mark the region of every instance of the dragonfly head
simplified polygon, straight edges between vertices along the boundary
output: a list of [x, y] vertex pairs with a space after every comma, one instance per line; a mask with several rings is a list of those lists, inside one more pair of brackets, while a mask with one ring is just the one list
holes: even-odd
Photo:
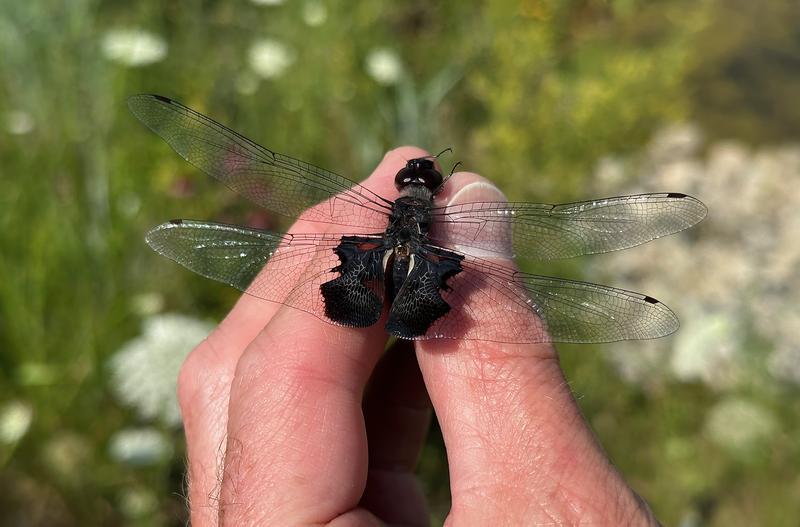
[[402, 190], [409, 185], [418, 185], [423, 186], [432, 192], [438, 188], [442, 182], [442, 175], [435, 167], [433, 159], [429, 157], [424, 157], [408, 160], [406, 166], [399, 171], [395, 178], [395, 185], [398, 190]]

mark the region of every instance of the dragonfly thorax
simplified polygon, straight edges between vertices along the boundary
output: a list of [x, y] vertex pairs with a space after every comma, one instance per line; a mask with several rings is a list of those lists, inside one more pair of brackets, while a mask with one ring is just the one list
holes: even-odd
[[402, 196], [394, 202], [386, 231], [387, 240], [394, 246], [411, 244], [411, 251], [426, 239], [430, 223], [430, 211], [432, 202], [428, 199], [409, 196]]

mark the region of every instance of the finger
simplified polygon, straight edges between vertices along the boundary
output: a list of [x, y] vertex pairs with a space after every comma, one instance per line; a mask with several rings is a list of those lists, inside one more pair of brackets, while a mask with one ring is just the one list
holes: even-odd
[[[505, 344], [470, 340], [450, 341], [427, 340], [418, 343], [417, 356], [432, 403], [440, 423], [448, 454], [452, 499], [451, 522], [459, 524], [467, 517], [474, 524], [534, 524], [538, 522], [570, 523], [619, 524], [612, 515], [619, 504], [632, 505], [634, 498], [601, 450], [579, 412], [559, 365], [554, 348], [549, 344]], [[460, 173], [451, 178], [449, 191], [442, 198], [453, 203], [504, 200], [502, 194], [485, 180], [474, 174]], [[477, 324], [498, 324], [487, 315], [497, 310], [474, 310]]]
[[[228, 413], [228, 442], [221, 493], [220, 516], [232, 524], [257, 522], [261, 524], [318, 523], [327, 522], [348, 511], [355, 513], [366, 482], [367, 468], [367, 444], [361, 405], [363, 388], [385, 344], [386, 335], [381, 323], [368, 328], [347, 328], [332, 326], [303, 311], [281, 306], [269, 323], [240, 357], [231, 389]], [[409, 158], [428, 155], [419, 149], [403, 148], [388, 153], [369, 180], [379, 194], [392, 198], [393, 177]]]
[[[188, 462], [189, 497], [193, 525], [215, 525], [218, 517], [218, 501], [227, 434], [229, 393], [236, 366], [244, 350], [270, 321], [280, 305], [245, 294], [241, 296], [232, 310], [207, 339], [191, 352], [182, 366], [178, 382], [178, 391], [187, 442]], [[391, 196], [393, 178], [376, 172], [375, 176], [368, 178], [362, 185], [382, 195]], [[289, 229], [288, 233], [320, 233], [329, 227], [324, 224], [300, 219]], [[405, 163], [405, 158], [421, 151], [413, 149], [399, 149], [388, 153], [384, 161], [396, 166]]]
[[369, 473], [361, 505], [389, 524], [408, 525], [428, 525], [429, 517], [423, 492], [414, 471], [419, 455], [424, 444], [431, 417], [431, 406], [416, 359], [412, 342], [398, 339], [380, 360], [370, 380], [363, 404], [369, 448]]
[[245, 295], [237, 303], [234, 309], [209, 337], [190, 353], [181, 368], [178, 380], [178, 393], [187, 445], [188, 469], [188, 492], [191, 514], [191, 524], [199, 526], [216, 525], [220, 476], [226, 441], [227, 414], [230, 386], [238, 359], [244, 349], [271, 317], [271, 308], [264, 309], [264, 305]]
[[[189, 496], [193, 525], [215, 525], [218, 517], [217, 504], [226, 442], [229, 393], [237, 362], [244, 350], [268, 323], [280, 306], [246, 294], [241, 296], [232, 310], [204, 342], [191, 352], [181, 367], [178, 383], [178, 392], [187, 443]], [[317, 223], [299, 220], [290, 228], [289, 233], [319, 233], [324, 227]]]

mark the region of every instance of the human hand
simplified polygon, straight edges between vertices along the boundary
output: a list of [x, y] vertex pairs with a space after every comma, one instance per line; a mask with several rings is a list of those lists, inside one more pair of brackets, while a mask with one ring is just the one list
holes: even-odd
[[[561, 371], [553, 347], [548, 344], [509, 344], [461, 340], [399, 341], [383, 354], [387, 338], [382, 322], [365, 329], [335, 327], [304, 312], [244, 295], [217, 329], [188, 356], [179, 376], [179, 394], [188, 445], [191, 519], [195, 527], [215, 525], [327, 525], [332, 526], [427, 525], [429, 521], [424, 496], [413, 472], [434, 408], [447, 447], [452, 503], [447, 525], [658, 525], [652, 514], [614, 469], [582, 418]], [[408, 159], [429, 155], [417, 148], [405, 147], [390, 151], [364, 185], [382, 196], [394, 196], [393, 177]], [[471, 183], [485, 181], [475, 174], [458, 173], [440, 198], [446, 202]], [[481, 184], [464, 189], [459, 200], [499, 200], [502, 196], [490, 186]], [[312, 233], [325, 227], [300, 219], [290, 231]]]

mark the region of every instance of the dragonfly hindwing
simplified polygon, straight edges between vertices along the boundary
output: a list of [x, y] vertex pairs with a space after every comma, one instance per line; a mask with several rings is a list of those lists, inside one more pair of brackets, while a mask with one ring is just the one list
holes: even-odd
[[373, 238], [353, 236], [344, 236], [341, 242], [334, 250], [341, 263], [331, 271], [341, 273], [337, 278], [321, 284], [321, 293], [324, 300], [326, 316], [337, 324], [354, 327], [366, 327], [375, 324], [380, 317], [383, 305], [383, 287], [384, 271], [382, 267], [383, 256], [387, 249]]

